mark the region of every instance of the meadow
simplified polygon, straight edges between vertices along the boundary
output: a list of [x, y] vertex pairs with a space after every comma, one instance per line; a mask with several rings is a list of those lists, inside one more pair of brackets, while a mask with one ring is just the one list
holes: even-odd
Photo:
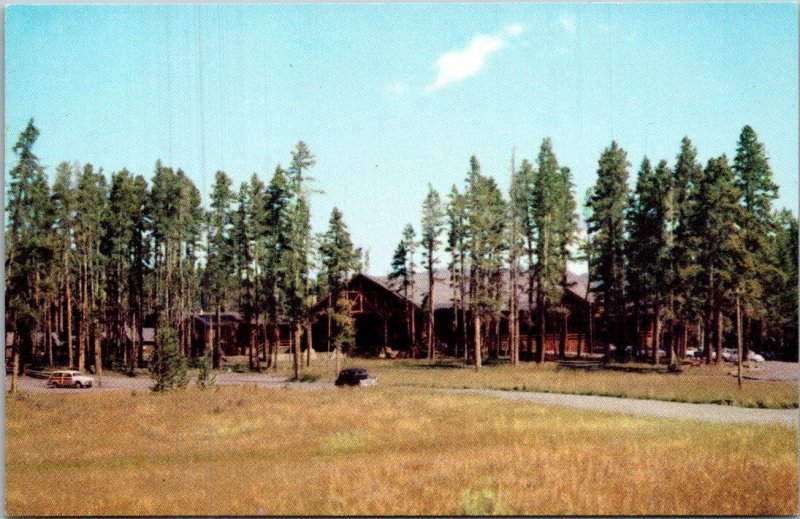
[[[685, 366], [680, 374], [667, 373], [665, 365], [652, 370], [647, 364], [640, 366], [647, 371], [643, 373], [612, 370], [589, 371], [560, 368], [553, 361], [538, 365], [532, 362], [524, 362], [515, 367], [505, 363], [484, 366], [480, 372], [458, 360], [386, 360], [351, 358], [344, 361], [345, 366], [364, 367], [380, 381], [381, 385], [438, 388], [498, 389], [623, 397], [699, 403], [713, 403], [746, 407], [791, 408], [798, 406], [798, 388], [796, 382], [782, 382], [745, 380], [741, 389], [737, 386], [736, 378], [730, 375], [733, 369], [730, 365], [716, 366]], [[307, 380], [333, 381], [335, 377], [335, 362], [321, 353], [304, 372]], [[279, 373], [291, 377], [291, 360], [279, 364]]]
[[245, 386], [200, 390], [193, 387], [167, 394], [121, 391], [56, 394], [23, 394], [6, 397], [6, 513], [10, 515], [78, 515], [437, 514], [792, 515], [797, 513], [797, 429], [777, 426], [728, 425], [616, 415], [535, 405], [477, 396], [430, 394], [423, 390], [381, 387], [364, 389], [268, 389]]

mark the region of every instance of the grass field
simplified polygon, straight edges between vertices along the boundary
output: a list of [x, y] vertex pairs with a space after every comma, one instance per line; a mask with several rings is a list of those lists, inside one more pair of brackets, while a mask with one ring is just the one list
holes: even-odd
[[[559, 368], [551, 361], [540, 366], [530, 362], [525, 362], [516, 367], [506, 364], [486, 366], [479, 372], [459, 361], [387, 360], [347, 359], [344, 365], [366, 367], [383, 385], [394, 386], [442, 387], [453, 388], [482, 388], [597, 395], [703, 403], [722, 403], [748, 407], [789, 408], [798, 406], [798, 388], [796, 383], [745, 380], [742, 389], [738, 387], [736, 378], [729, 375], [730, 366], [686, 366], [682, 374], [668, 374], [663, 366], [657, 371], [650, 373], [631, 373], [619, 371], [581, 371]], [[307, 374], [322, 380], [332, 381], [335, 377], [335, 363], [321, 355], [306, 370]], [[287, 376], [291, 374], [291, 362], [284, 362], [278, 371]]]
[[164, 395], [118, 391], [80, 394], [26, 394], [6, 399], [6, 513], [11, 515], [334, 514], [664, 514], [791, 515], [797, 513], [797, 429], [774, 426], [717, 425], [596, 413], [462, 395], [430, 395], [421, 391], [386, 388], [324, 390], [221, 387], [203, 392], [195, 388]]

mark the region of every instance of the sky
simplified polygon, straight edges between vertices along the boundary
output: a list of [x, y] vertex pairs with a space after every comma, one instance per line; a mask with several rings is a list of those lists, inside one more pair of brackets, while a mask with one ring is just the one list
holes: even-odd
[[288, 166], [295, 143], [303, 139], [318, 159], [313, 171], [312, 228], [323, 233], [334, 205], [343, 211], [355, 244], [369, 250], [371, 274], [385, 274], [405, 223], [419, 229], [420, 209], [430, 184], [445, 197], [455, 183], [461, 189], [473, 154], [506, 191], [512, 158], [535, 160], [542, 139], [550, 136], [560, 164], [572, 168], [579, 205], [595, 179], [601, 151], [615, 139], [629, 154], [631, 187], [643, 157], [674, 163], [683, 135], [691, 138], [703, 163], [724, 153], [732, 160], [742, 126], [752, 125], [765, 145], [780, 193], [777, 207], [798, 208], [798, 4], [595, 4], [301, 4], [8, 6], [5, 18], [5, 174], [16, 162], [11, 147], [32, 116], [41, 134], [34, 150], [52, 178], [56, 164], [65, 160], [101, 166], [107, 174], [125, 168], [150, 180], [157, 159], [186, 172], [207, 200], [216, 170], [224, 170], [238, 186], [255, 172], [268, 181], [277, 165]]

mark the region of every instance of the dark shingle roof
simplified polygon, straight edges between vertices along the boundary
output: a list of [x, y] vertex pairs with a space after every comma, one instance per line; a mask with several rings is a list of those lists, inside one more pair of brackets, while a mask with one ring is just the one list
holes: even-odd
[[[449, 272], [441, 269], [434, 271], [434, 309], [440, 309], [451, 308], [453, 293]], [[413, 295], [409, 287], [409, 297], [413, 303], [421, 308], [429, 291], [428, 271], [415, 272]], [[580, 299], [586, 300], [588, 279], [585, 274], [578, 275], [568, 270], [567, 275], [568, 285], [567, 290]], [[402, 295], [402, 289], [398, 280], [390, 281], [387, 276], [365, 276], [395, 293]], [[527, 289], [528, 277], [523, 274], [517, 279], [517, 293], [521, 308], [527, 304]], [[501, 272], [501, 291], [504, 302], [503, 310], [507, 310], [509, 294], [509, 282], [510, 278], [508, 269]], [[465, 289], [468, 289], [468, 279], [465, 283]], [[593, 299], [590, 293], [589, 300]]]

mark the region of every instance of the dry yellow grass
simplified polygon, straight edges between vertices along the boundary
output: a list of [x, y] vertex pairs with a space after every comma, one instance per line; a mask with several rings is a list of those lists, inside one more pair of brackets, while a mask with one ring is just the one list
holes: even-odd
[[[722, 403], [750, 407], [785, 408], [798, 407], [798, 388], [796, 383], [745, 380], [742, 389], [738, 387], [736, 378], [729, 375], [730, 367], [702, 366], [686, 367], [682, 374], [670, 374], [663, 371], [655, 373], [632, 373], [620, 371], [581, 371], [557, 368], [555, 363], [549, 362], [539, 366], [534, 363], [525, 362], [516, 367], [506, 364], [486, 366], [476, 373], [473, 368], [455, 360], [432, 364], [425, 360], [378, 360], [353, 358], [346, 361], [345, 366], [365, 366], [383, 385], [452, 388], [481, 388], [597, 395], [702, 403]], [[305, 372], [322, 380], [334, 381], [335, 363], [321, 355]], [[291, 365], [285, 362], [279, 371], [288, 376]]]
[[429, 394], [419, 391], [386, 388], [319, 390], [224, 387], [203, 392], [194, 388], [166, 395], [119, 392], [76, 394], [36, 394], [6, 399], [6, 513], [13, 515], [78, 515], [403, 514], [705, 514], [789, 515], [797, 513], [797, 429], [774, 426], [713, 425], [696, 422], [630, 417], [548, 407], [474, 396]]

